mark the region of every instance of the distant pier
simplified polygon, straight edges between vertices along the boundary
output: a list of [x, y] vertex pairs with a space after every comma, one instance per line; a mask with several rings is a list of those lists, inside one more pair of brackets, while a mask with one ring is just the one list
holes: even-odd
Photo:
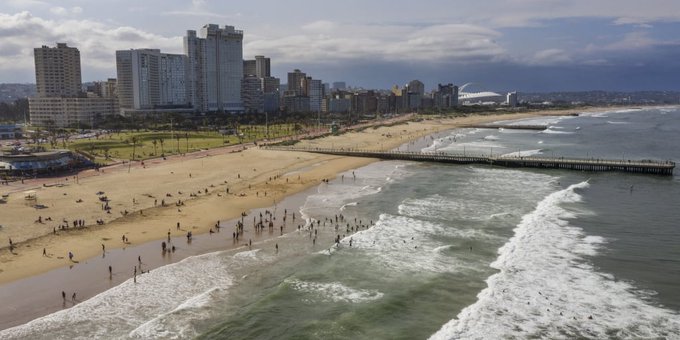
[[267, 147], [272, 150], [306, 152], [355, 157], [363, 157], [390, 160], [398, 160], [463, 164], [481, 164], [515, 168], [531, 168], [575, 170], [593, 172], [621, 172], [672, 176], [676, 164], [670, 161], [585, 159], [557, 157], [550, 158], [536, 157], [502, 156], [495, 157], [491, 156], [474, 156], [436, 152], [381, 151], [346, 149], [275, 147]]
[[513, 125], [491, 124], [482, 124], [480, 125], [475, 124], [471, 125], [465, 125], [461, 127], [467, 128], [490, 129], [506, 129], [527, 130], [545, 130], [549, 127], [546, 125]]

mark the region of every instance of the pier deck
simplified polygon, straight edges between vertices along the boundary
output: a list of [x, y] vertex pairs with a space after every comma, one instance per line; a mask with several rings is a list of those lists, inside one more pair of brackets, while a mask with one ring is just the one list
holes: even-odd
[[482, 124], [480, 125], [476, 124], [471, 125], [465, 125], [462, 127], [467, 128], [490, 129], [505, 129], [528, 130], [545, 130], [549, 127], [546, 125], [525, 125], [491, 124]]
[[670, 161], [585, 159], [557, 157], [559, 158], [502, 156], [495, 157], [491, 156], [475, 156], [435, 152], [382, 151], [346, 149], [306, 148], [284, 147], [268, 147], [267, 149], [273, 150], [306, 152], [356, 157], [362, 157], [392, 160], [399, 160], [461, 164], [483, 164], [518, 168], [522, 167], [531, 168], [575, 170], [597, 172], [622, 172], [671, 176], [675, 167], [675, 163]]

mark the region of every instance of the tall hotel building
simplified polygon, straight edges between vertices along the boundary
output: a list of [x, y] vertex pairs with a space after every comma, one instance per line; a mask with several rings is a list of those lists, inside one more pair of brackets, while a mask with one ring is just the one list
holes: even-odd
[[54, 48], [43, 46], [34, 50], [37, 96], [28, 99], [31, 125], [49, 127], [92, 127], [101, 116], [113, 114], [117, 111], [117, 104], [114, 98], [105, 98], [94, 96], [88, 98], [82, 90], [82, 86], [80, 62], [80, 54], [77, 48], [69, 47], [64, 43], [59, 43]]
[[162, 53], [157, 49], [133, 49], [116, 51], [117, 76], [119, 105], [122, 113], [127, 113], [162, 109], [166, 111], [170, 109], [186, 109], [190, 107], [190, 99], [188, 87], [188, 80], [187, 57], [183, 55]]
[[82, 92], [80, 54], [78, 49], [73, 47], [68, 47], [66, 43], [58, 43], [56, 47], [52, 48], [44, 45], [42, 47], [34, 49], [34, 54], [37, 94], [38, 97], [78, 97]]
[[188, 58], [188, 73], [190, 100], [193, 104], [194, 110], [202, 112], [240, 112], [244, 110], [241, 97], [241, 86], [244, 70], [242, 40], [243, 42], [243, 31], [237, 30], [232, 26], [221, 27], [214, 24], [209, 24], [202, 27], [198, 36], [195, 30], [189, 30], [184, 40], [184, 51]]

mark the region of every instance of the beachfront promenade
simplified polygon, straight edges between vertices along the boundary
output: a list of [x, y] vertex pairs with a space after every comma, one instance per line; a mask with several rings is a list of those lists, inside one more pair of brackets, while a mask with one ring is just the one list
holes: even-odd
[[355, 157], [364, 157], [391, 160], [398, 160], [463, 164], [482, 164], [518, 168], [523, 167], [532, 168], [576, 170], [594, 172], [622, 172], [672, 176], [675, 165], [675, 162], [665, 161], [641, 160], [618, 160], [594, 159], [531, 157], [507, 156], [475, 156], [437, 152], [382, 151], [347, 149], [276, 147], [272, 146], [267, 148], [273, 150], [306, 152]]

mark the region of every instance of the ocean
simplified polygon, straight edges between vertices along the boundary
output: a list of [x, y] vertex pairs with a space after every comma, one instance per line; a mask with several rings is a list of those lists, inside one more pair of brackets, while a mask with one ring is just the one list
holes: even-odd
[[[187, 339], [573, 339], [626, 339], [633, 338], [680, 339], [680, 176], [667, 177], [619, 173], [602, 173], [384, 161], [346, 172], [308, 192], [304, 204], [296, 211], [268, 208], [275, 218], [273, 232], [278, 234], [282, 224], [288, 233], [248, 247], [190, 257], [140, 276], [136, 285], [131, 279], [73, 307], [0, 332], [1, 339]], [[532, 118], [503, 124], [549, 124], [546, 131], [461, 129], [439, 133], [405, 145], [401, 149], [473, 154], [558, 156], [588, 158], [680, 160], [680, 108], [663, 107], [587, 113], [577, 116]], [[244, 218], [247, 239], [253, 232], [252, 218], [269, 218], [265, 210], [257, 210]]]

